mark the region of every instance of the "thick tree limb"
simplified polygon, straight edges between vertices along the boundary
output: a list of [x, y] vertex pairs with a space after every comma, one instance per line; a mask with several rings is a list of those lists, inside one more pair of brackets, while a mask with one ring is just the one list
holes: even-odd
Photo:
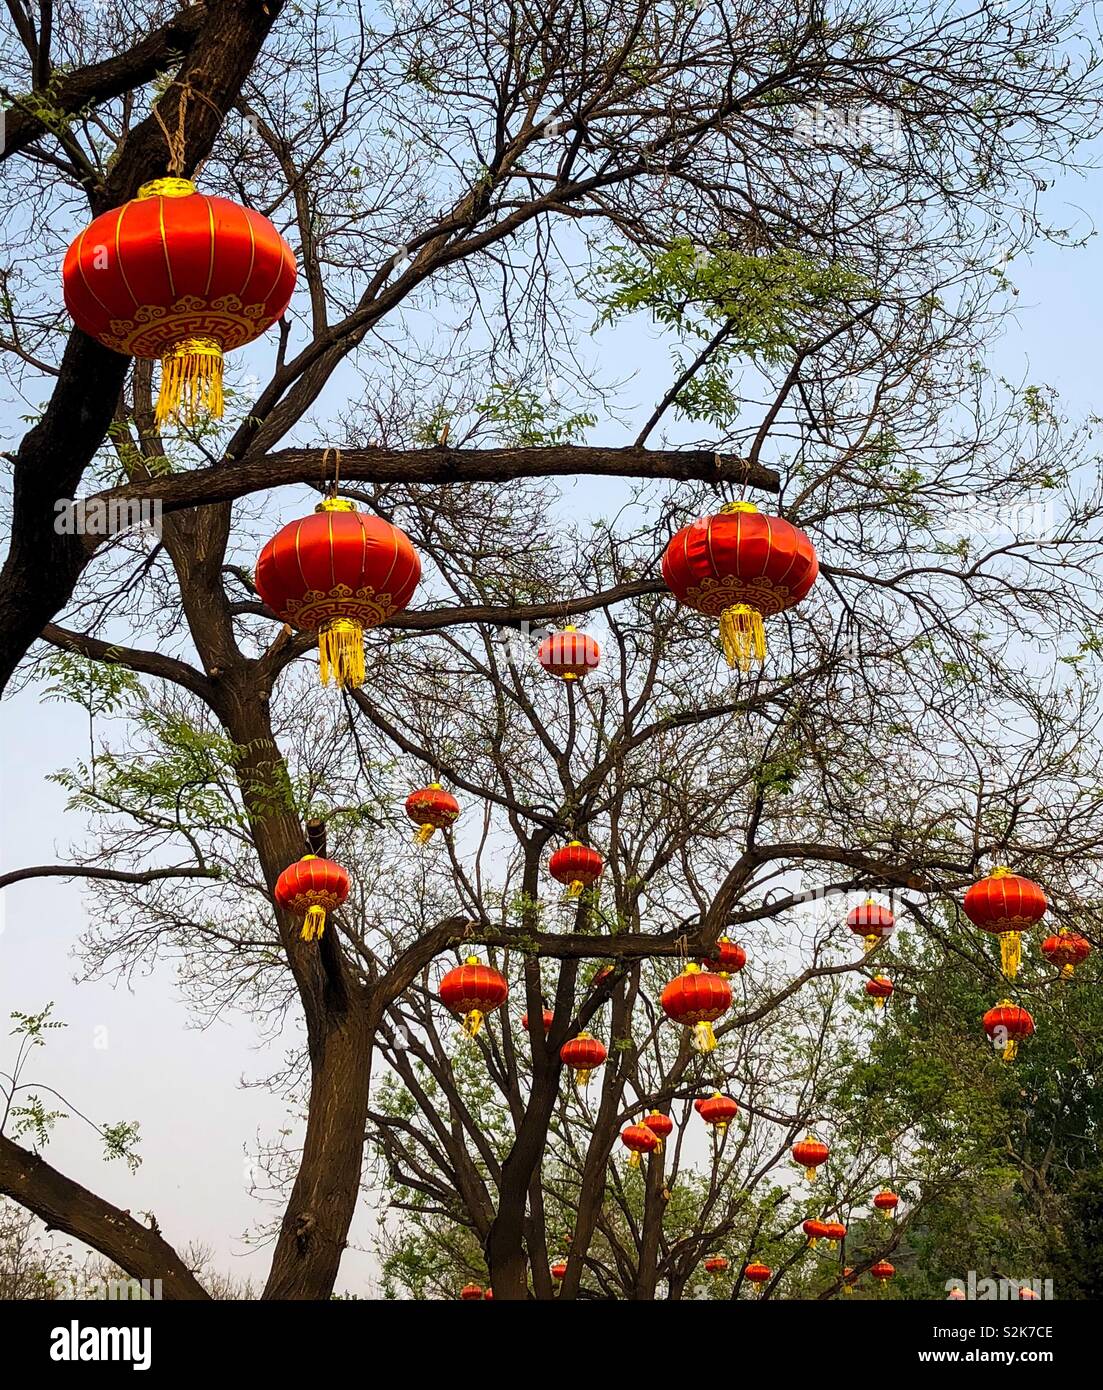
[[168, 867], [141, 871], [129, 871], [90, 866], [58, 864], [52, 865], [31, 866], [0, 874], [0, 889], [16, 883], [31, 879], [52, 877], [65, 878], [83, 878], [139, 884], [145, 884], [160, 880], [174, 878], [196, 878], [213, 879], [219, 876], [217, 870], [191, 866]]
[[168, 1299], [205, 1300], [210, 1296], [156, 1228], [147, 1227], [55, 1169], [40, 1156], [0, 1134], [0, 1191], [39, 1217], [49, 1228], [60, 1230], [97, 1250], [135, 1279], [161, 1280], [163, 1296]]
[[[777, 471], [707, 450], [654, 450], [642, 448], [558, 445], [540, 448], [454, 449], [438, 447], [416, 450], [375, 448], [340, 451], [340, 479], [350, 482], [448, 484], [509, 481], [524, 478], [589, 475], [593, 476], [703, 481], [753, 487], [776, 494], [781, 487]], [[106, 504], [140, 498], [159, 502], [165, 512], [233, 500], [260, 490], [296, 483], [319, 483], [325, 475], [324, 450], [288, 449], [241, 462], [133, 482], [97, 495]], [[332, 472], [334, 451], [329, 449], [328, 469]]]

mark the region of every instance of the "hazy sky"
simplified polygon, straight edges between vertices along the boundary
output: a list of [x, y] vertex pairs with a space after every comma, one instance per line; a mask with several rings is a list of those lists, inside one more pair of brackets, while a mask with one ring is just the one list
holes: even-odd
[[[194, 1239], [214, 1246], [222, 1270], [263, 1282], [269, 1252], [247, 1252], [239, 1237], [260, 1215], [249, 1190], [248, 1152], [258, 1133], [269, 1135], [288, 1121], [282, 1101], [239, 1083], [273, 1069], [283, 1051], [278, 1043], [259, 1053], [249, 1021], [234, 1015], [203, 1032], [193, 1029], [167, 968], [116, 989], [105, 983], [75, 985], [72, 952], [85, 915], [80, 884], [37, 880], [0, 893], [0, 1071], [15, 1053], [1, 1026], [12, 1010], [34, 1011], [53, 999], [56, 1017], [68, 1022], [37, 1055], [27, 1076], [59, 1090], [76, 1107], [100, 1122], [140, 1120], [143, 1164], [135, 1176], [120, 1163], [105, 1164], [97, 1137], [74, 1118], [59, 1125], [46, 1156], [70, 1176], [133, 1212], [153, 1210], [167, 1239], [179, 1247]], [[1076, 419], [1095, 407], [1103, 252], [1094, 238], [1083, 252], [1061, 253], [1045, 247], [1009, 267], [1020, 290], [1015, 321], [992, 350], [993, 363], [1010, 379], [1049, 383], [1059, 390], [1066, 412]], [[63, 815], [64, 793], [44, 779], [88, 751], [83, 714], [24, 693], [5, 705], [0, 743], [0, 863], [5, 868], [67, 860], [68, 846], [82, 838], [80, 818]], [[1074, 223], [1085, 231], [1103, 218], [1103, 174], [1064, 182], [1046, 195], [1045, 210], [1053, 223]], [[646, 405], [666, 354], [636, 329], [627, 340], [651, 386], [639, 392]], [[372, 1265], [369, 1255], [350, 1248], [337, 1287], [363, 1294], [370, 1292]], [[19, 436], [19, 411], [6, 406], [0, 420], [5, 449]], [[366, 1239], [376, 1218], [365, 1205], [353, 1231], [353, 1241]], [[292, 514], [293, 498], [287, 495], [286, 518]]]

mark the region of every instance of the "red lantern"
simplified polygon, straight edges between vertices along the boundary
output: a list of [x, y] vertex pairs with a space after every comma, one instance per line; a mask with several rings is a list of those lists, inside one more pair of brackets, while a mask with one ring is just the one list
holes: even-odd
[[327, 911], [335, 910], [348, 896], [350, 885], [348, 872], [334, 861], [313, 855], [307, 855], [281, 872], [275, 886], [274, 895], [277, 902], [282, 908], [304, 917], [301, 934], [303, 940], [319, 939], [323, 934]]
[[767, 1266], [758, 1262], [748, 1264], [744, 1269], [744, 1277], [753, 1284], [760, 1286], [765, 1285], [772, 1276], [772, 1270]]
[[746, 954], [742, 946], [732, 942], [725, 936], [720, 936], [711, 958], [702, 961], [701, 965], [705, 970], [725, 978], [742, 970], [746, 963]]
[[[554, 1014], [552, 1010], [546, 1008], [542, 1010], [542, 1022], [543, 1030], [546, 1034], [554, 1020]], [[523, 1030], [527, 1031], [529, 1018], [528, 1013], [522, 1013], [521, 1024]]]
[[829, 1147], [809, 1133], [805, 1138], [792, 1146], [791, 1152], [793, 1159], [804, 1168], [806, 1177], [809, 1182], [815, 1181], [817, 1167], [827, 1161], [829, 1154]]
[[880, 1282], [884, 1283], [892, 1279], [896, 1273], [895, 1268], [891, 1263], [886, 1260], [882, 1260], [873, 1265], [870, 1269], [871, 1276]]
[[836, 1247], [846, 1238], [847, 1230], [845, 1226], [840, 1222], [833, 1221], [824, 1223], [824, 1237], [832, 1247]]
[[643, 1124], [655, 1134], [659, 1141], [658, 1151], [662, 1150], [662, 1142], [674, 1129], [673, 1121], [668, 1116], [657, 1111], [653, 1110], [643, 1119]]
[[847, 917], [847, 926], [854, 933], [864, 938], [867, 951], [873, 949], [879, 942], [890, 938], [895, 926], [895, 918], [891, 910], [876, 902], [872, 897], [851, 910]]
[[588, 634], [578, 632], [573, 626], [569, 625], [562, 631], [554, 632], [545, 637], [538, 647], [537, 660], [545, 671], [565, 681], [581, 679], [600, 664], [600, 649], [598, 643]]
[[483, 1296], [485, 1300], [490, 1301], [494, 1299], [493, 1289], [489, 1286], [485, 1291]]
[[608, 1053], [602, 1043], [585, 1031], [579, 1033], [576, 1037], [564, 1043], [560, 1050], [560, 1056], [562, 1063], [576, 1072], [576, 1085], [581, 1088], [586, 1086], [593, 1071], [603, 1065]]
[[842, 1291], [845, 1296], [853, 1296], [855, 1279], [852, 1267], [845, 1267], [843, 1271], [843, 1278]]
[[878, 974], [866, 982], [865, 989], [866, 994], [874, 1000], [875, 1009], [883, 1009], [887, 999], [891, 997], [894, 991], [894, 985], [888, 977]]
[[739, 1112], [738, 1104], [732, 1099], [715, 1091], [712, 1096], [695, 1102], [695, 1107], [704, 1121], [713, 1127], [722, 1136], [730, 1122], [735, 1119]]
[[888, 1189], [884, 1189], [873, 1197], [873, 1207], [882, 1212], [886, 1219], [890, 1220], [898, 1205], [900, 1200], [897, 1194]]
[[1047, 902], [1044, 892], [1038, 884], [1001, 866], [994, 869], [988, 877], [973, 884], [964, 895], [964, 911], [972, 923], [987, 933], [1000, 935], [1002, 972], [1010, 979], [1016, 976], [1021, 960], [1021, 933], [1031, 928], [1046, 914]]
[[1018, 1299], [1024, 1301], [1040, 1300], [1040, 1294], [1028, 1286], [1024, 1285], [1019, 1287], [1018, 1295]]
[[706, 1272], [715, 1277], [719, 1277], [726, 1273], [729, 1267], [729, 1263], [728, 1259], [722, 1256], [712, 1256], [705, 1260], [704, 1265]]
[[553, 1263], [550, 1267], [550, 1271], [554, 1279], [560, 1281], [565, 1277], [568, 1266], [567, 1261], [560, 1259]]
[[460, 807], [455, 797], [443, 790], [439, 783], [434, 783], [410, 794], [405, 803], [406, 814], [418, 828], [414, 838], [416, 844], [425, 844], [436, 830], [450, 827], [458, 818]]
[[711, 1024], [730, 1008], [732, 1001], [732, 993], [727, 981], [692, 964], [688, 964], [682, 973], [667, 984], [661, 994], [661, 1005], [668, 1018], [677, 1024], [694, 1027], [694, 1048], [701, 1053], [715, 1049], [716, 1041]]
[[949, 1301], [962, 1301], [966, 1300], [966, 1294], [964, 1290], [959, 1287], [954, 1287], [947, 1296]]
[[552, 854], [549, 863], [549, 870], [553, 878], [567, 886], [567, 897], [579, 898], [584, 890], [597, 881], [603, 871], [604, 861], [600, 853], [583, 845], [580, 841], [574, 840]]
[[202, 408], [219, 418], [223, 408], [222, 354], [256, 339], [285, 313], [296, 282], [296, 264], [291, 249], [266, 217], [226, 199], [200, 194], [188, 179], [160, 178], [141, 186], [135, 199], [98, 216], [69, 246], [62, 269], [65, 306], [81, 330], [117, 353], [162, 361], [162, 376], [155, 417], [158, 424], [178, 419], [193, 421]]
[[807, 1219], [802, 1224], [802, 1229], [808, 1239], [810, 1247], [814, 1248], [819, 1240], [827, 1238], [827, 1224], [817, 1219]]
[[1062, 978], [1068, 978], [1073, 974], [1075, 967], [1083, 963], [1090, 955], [1091, 945], [1089, 941], [1078, 934], [1062, 929], [1057, 934], [1046, 938], [1041, 948], [1043, 954], [1050, 963], [1060, 968]]
[[1002, 1046], [1002, 1057], [1004, 1061], [1012, 1061], [1017, 1054], [1019, 1042], [1033, 1035], [1035, 1028], [1034, 1020], [1028, 1011], [1005, 998], [983, 1015], [983, 1026], [989, 1038]]
[[720, 620], [721, 641], [729, 666], [749, 670], [752, 660], [763, 661], [766, 648], [763, 619], [793, 606], [805, 597], [815, 582], [819, 568], [815, 551], [807, 534], [780, 518], [760, 513], [751, 502], [727, 503], [717, 515], [699, 519], [676, 533], [667, 546], [661, 565], [663, 581], [681, 603]]
[[640, 1167], [640, 1155], [644, 1153], [651, 1154], [659, 1148], [659, 1139], [645, 1124], [630, 1124], [621, 1132], [621, 1142], [630, 1151], [631, 1155], [629, 1166], [635, 1168]]
[[464, 1301], [482, 1301], [484, 1298], [484, 1292], [482, 1286], [474, 1283], [469, 1283], [462, 1288], [460, 1295], [460, 1299]]
[[322, 684], [328, 684], [331, 671], [339, 687], [362, 685], [365, 677], [363, 631], [377, 626], [407, 606], [420, 579], [420, 560], [405, 532], [380, 518], [359, 513], [351, 501], [337, 497], [324, 498], [312, 515], [284, 526], [262, 551], [256, 565], [255, 584], [260, 597], [283, 621], [300, 630], [318, 632]]
[[463, 1017], [464, 1031], [472, 1038], [479, 1032], [486, 1014], [498, 1008], [506, 999], [509, 987], [504, 976], [494, 968], [482, 964], [476, 956], [468, 956], [464, 964], [449, 971], [442, 979], [438, 988], [439, 998], [453, 1014]]

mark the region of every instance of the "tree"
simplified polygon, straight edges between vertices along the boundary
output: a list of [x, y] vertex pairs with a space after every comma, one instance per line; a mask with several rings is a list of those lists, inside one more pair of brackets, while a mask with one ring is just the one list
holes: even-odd
[[[855, 1], [838, 12], [564, 0], [544, 9], [434, 2], [369, 25], [354, 7], [268, 32], [281, 10], [210, 0], [199, 19], [159, 30], [141, 10], [57, 32], [19, 12], [9, 44], [26, 84], [4, 96], [18, 114], [6, 158], [23, 259], [6, 273], [8, 366], [23, 389], [54, 392], [14, 456], [13, 539], [0, 584], [0, 664], [7, 675], [39, 634], [52, 649], [25, 669], [94, 712], [109, 700], [131, 721], [129, 743], [60, 774], [102, 838], [89, 862], [18, 870], [10, 879], [63, 869], [97, 879], [109, 909], [87, 943], [92, 968], [110, 969], [169, 947], [182, 953], [197, 1004], [302, 1011], [305, 1136], [289, 1178], [266, 1297], [328, 1296], [359, 1191], [376, 1040], [414, 1002], [441, 952], [470, 941], [499, 953], [539, 1017], [542, 962], [556, 961], [557, 1032], [533, 1056], [483, 1235], [498, 1296], [526, 1293], [525, 1217], [559, 1093], [555, 1039], [570, 1020], [582, 961], [611, 960], [625, 1024], [649, 960], [708, 953], [725, 926], [784, 932], [804, 891], [912, 890], [909, 912], [949, 952], [959, 948], [931, 911], [998, 851], [1044, 879], [1065, 913], [1099, 862], [1091, 825], [1098, 492], [1079, 465], [1085, 446], [1037, 387], [1010, 392], [985, 376], [981, 347], [1006, 306], [1005, 255], [1041, 231], [1036, 185], [1095, 128], [1097, 67], [1072, 15], [992, 3], [959, 17]], [[71, 192], [82, 186], [97, 211], [166, 168], [163, 128], [204, 183], [267, 211], [296, 244], [302, 288], [266, 385], [233, 378], [229, 419], [164, 439], [153, 426], [149, 363], [129, 364], [39, 314], [36, 298], [71, 231]], [[344, 492], [402, 525], [432, 567], [425, 604], [392, 620], [371, 643], [366, 687], [326, 705], [299, 673], [311, 642], [280, 629], [251, 582], [263, 490], [295, 482], [323, 490], [339, 473]], [[822, 552], [824, 581], [808, 614], [774, 623], [767, 673], [735, 682], [720, 674], [705, 626], [664, 599], [655, 559], [675, 526], [745, 487], [779, 495]], [[443, 775], [485, 821], [482, 841], [394, 897], [393, 794], [433, 772]], [[354, 903], [316, 947], [270, 901], [277, 875], [305, 849], [303, 821], [317, 817], [359, 885]], [[612, 679], [578, 695], [548, 688], [495, 635], [589, 614], [607, 626]], [[625, 344], [649, 315], [672, 353], [669, 387], [609, 445], [591, 442], [598, 416], [630, 415], [618, 383], [579, 349], [591, 304], [609, 341]], [[544, 851], [569, 830], [608, 848], [613, 916], [550, 931], [539, 910]], [[161, 1249], [119, 1251], [93, 1198], [4, 1138], [0, 1189], [41, 1210], [132, 1272]], [[159, 538], [57, 536], [53, 502], [81, 486], [102, 506], [142, 497], [164, 509]], [[1032, 492], [1054, 499], [1046, 534], [956, 535], [946, 507], [1006, 515]], [[625, 480], [613, 520], [571, 518], [549, 479], [580, 474]], [[826, 967], [814, 934], [809, 961], [756, 1004], [766, 1018]], [[1022, 653], [1061, 640], [1065, 666], [1039, 670]], [[820, 115], [876, 111], [860, 132]], [[73, 71], [50, 66], [72, 44]]]

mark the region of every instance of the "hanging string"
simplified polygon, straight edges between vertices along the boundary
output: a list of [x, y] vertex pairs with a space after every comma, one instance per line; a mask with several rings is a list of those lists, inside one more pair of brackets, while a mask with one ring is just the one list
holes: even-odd
[[[341, 460], [341, 452], [338, 448], [327, 446], [323, 452], [322, 461], [322, 479], [323, 487], [329, 497], [333, 497], [338, 494]], [[334, 476], [331, 484], [328, 480], [328, 463], [331, 452], [334, 456]]]
[[[204, 92], [193, 87], [191, 80], [174, 80], [159, 101], [152, 106], [151, 111], [165, 138], [168, 154], [167, 173], [174, 177], [183, 177], [186, 160], [186, 141], [185, 136], [187, 109], [189, 102], [193, 97], [206, 103], [221, 122], [224, 114], [216, 104]], [[172, 87], [179, 87], [180, 93], [177, 114], [176, 131], [170, 131], [160, 112], [161, 102], [165, 101]]]

